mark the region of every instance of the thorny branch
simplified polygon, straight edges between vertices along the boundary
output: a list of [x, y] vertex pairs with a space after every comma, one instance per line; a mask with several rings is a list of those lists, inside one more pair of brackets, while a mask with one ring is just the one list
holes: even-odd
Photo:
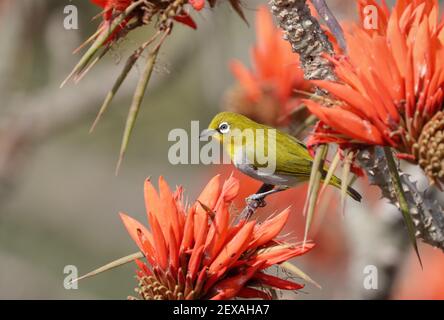
[[[410, 208], [410, 213], [416, 228], [416, 236], [431, 245], [439, 248], [444, 251], [444, 211], [437, 201], [432, 195], [432, 191], [427, 189], [423, 192], [419, 191], [416, 182], [411, 182], [409, 174], [403, 173], [400, 176], [403, 189]], [[389, 199], [392, 204], [399, 208], [399, 204], [397, 200], [396, 194], [393, 188], [385, 159], [380, 148], [375, 148], [372, 150], [364, 150], [358, 156], [358, 160], [363, 167], [366, 168], [367, 175], [371, 183], [380, 187], [382, 193], [385, 198]]]
[[[325, 53], [332, 54], [332, 46], [323, 32], [319, 24], [311, 14], [305, 0], [271, 0], [272, 11], [277, 18], [280, 26], [284, 31], [284, 39], [290, 42], [294, 51], [300, 55], [303, 68], [307, 79], [317, 79], [336, 80], [335, 73], [330, 63], [321, 55]], [[402, 185], [407, 198], [416, 229], [416, 236], [431, 245], [440, 248], [444, 251], [444, 212], [437, 202], [430, 198], [430, 191], [423, 192], [419, 191], [415, 183], [411, 182], [407, 174], [401, 174]], [[399, 206], [393, 186], [387, 177], [388, 167], [384, 156], [376, 147], [376, 151], [363, 151], [358, 157], [360, 163], [365, 170], [371, 182], [380, 188], [384, 197], [399, 208]], [[324, 0], [316, 2], [325, 6]]]
[[[350, 279], [352, 283], [362, 282], [362, 267], [369, 264], [377, 265], [379, 271], [383, 287], [370, 293], [366, 290], [360, 290], [352, 289], [351, 293], [354, 298], [378, 299], [390, 297], [395, 279], [407, 251], [408, 239], [403, 229], [401, 215], [392, 215], [388, 213], [377, 218], [374, 224], [369, 224], [367, 220], [373, 217], [365, 215], [361, 217], [356, 216], [357, 223], [373, 226], [373, 228], [366, 228], [358, 233], [352, 227], [350, 236], [356, 244], [352, 253], [355, 257], [350, 266]], [[335, 74], [331, 65], [321, 56], [325, 53], [332, 54], [331, 46], [323, 34], [319, 24], [311, 15], [305, 0], [271, 0], [272, 11], [277, 18], [281, 27], [285, 32], [285, 39], [290, 42], [294, 51], [301, 55], [301, 59], [306, 78], [336, 80]], [[437, 208], [436, 214], [432, 214], [432, 204], [430, 200], [418, 191], [415, 184], [411, 183], [407, 175], [401, 175], [403, 186], [417, 230], [416, 236], [422, 236], [426, 242], [444, 248], [444, 242], [438, 245], [439, 241], [429, 241], [444, 229], [444, 223], [436, 223], [437, 219], [427, 219], [426, 216], [433, 216], [442, 217]], [[381, 147], [359, 153], [358, 160], [367, 173], [372, 184], [378, 185], [385, 197], [399, 209], [396, 193], [393, 189], [393, 183], [386, 177], [390, 177], [387, 163]], [[324, 0], [313, 2], [321, 16], [332, 13], [326, 7]], [[432, 234], [428, 228], [426, 232], [421, 232], [427, 224], [429, 229], [433, 225], [438, 225]], [[390, 252], [390, 259], [387, 259], [387, 252]], [[418, 208], [418, 212], [415, 216], [415, 208]], [[318, 94], [326, 94], [326, 92], [318, 92]], [[381, 246], [387, 250], [380, 250]], [[338, 32], [332, 31], [337, 36]], [[320, 72], [315, 71], [320, 67]]]
[[321, 28], [318, 22], [311, 14], [309, 8], [304, 0], [271, 0], [270, 2], [273, 14], [277, 17], [280, 26], [284, 32], [284, 39], [290, 42], [293, 51], [300, 55], [302, 68], [307, 79], [314, 80], [335, 80], [336, 78], [332, 64], [322, 55], [325, 53], [333, 55], [333, 48], [327, 37]]

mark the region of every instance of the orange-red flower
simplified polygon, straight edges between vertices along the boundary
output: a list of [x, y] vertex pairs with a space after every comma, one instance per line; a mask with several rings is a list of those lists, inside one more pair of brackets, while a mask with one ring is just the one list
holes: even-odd
[[[253, 108], [257, 112], [267, 112], [273, 115], [272, 118], [277, 118], [277, 124], [282, 124], [288, 122], [290, 116], [300, 105], [300, 100], [295, 97], [294, 89], [303, 89], [306, 85], [303, 72], [300, 67], [299, 57], [292, 50], [290, 44], [283, 39], [282, 31], [274, 25], [271, 14], [266, 6], [260, 6], [257, 13], [256, 20], [256, 32], [257, 40], [256, 44], [251, 51], [251, 57], [253, 64], [251, 71], [240, 62], [236, 60], [231, 63], [231, 70], [238, 81], [240, 85], [242, 97], [246, 99], [246, 103], [253, 104]], [[270, 110], [258, 110], [258, 109], [268, 108]]]
[[284, 226], [290, 213], [288, 209], [260, 224], [256, 221], [242, 221], [234, 223], [230, 214], [232, 202], [239, 192], [239, 182], [232, 177], [223, 182], [220, 176], [215, 176], [204, 189], [195, 204], [187, 208], [182, 201], [182, 189], [178, 188], [173, 194], [163, 178], [159, 178], [159, 194], [148, 179], [145, 184], [145, 199], [150, 231], [143, 225], [125, 214], [121, 213], [122, 220], [132, 238], [146, 257], [146, 263], [137, 260], [139, 285], [139, 293], [143, 299], [230, 299], [236, 297], [258, 298], [269, 299], [270, 295], [263, 286], [289, 290], [301, 289], [303, 285], [264, 273], [267, 268], [303, 254], [312, 248], [313, 244], [307, 244], [304, 248], [279, 241], [276, 237]]
[[[434, 118], [443, 110], [444, 102], [443, 90], [444, 86], [444, 22], [438, 18], [439, 5], [437, 0], [399, 0], [391, 12], [385, 3], [380, 4], [373, 0], [359, 0], [360, 13], [365, 5], [374, 5], [378, 10], [378, 24], [375, 30], [364, 23], [366, 16], [361, 16], [361, 24], [352, 26], [345, 34], [349, 50], [348, 56], [332, 59], [339, 79], [337, 83], [326, 81], [313, 81], [313, 84], [329, 91], [337, 101], [327, 106], [318, 101], [305, 101], [311, 111], [321, 120], [310, 139], [310, 144], [335, 142], [345, 147], [352, 145], [379, 145], [390, 146], [398, 150], [398, 156], [421, 164], [432, 180], [444, 176], [444, 170], [434, 157], [439, 154], [444, 146], [440, 137], [442, 133], [441, 118]], [[421, 152], [427, 146], [432, 147], [434, 154], [421, 156]], [[434, 137], [421, 137], [426, 126]]]
[[[103, 8], [103, 16], [104, 22], [101, 27], [101, 30], [107, 30], [110, 26], [112, 19], [118, 14], [126, 10], [132, 3], [137, 2], [134, 0], [91, 0], [91, 2], [100, 7]], [[189, 14], [182, 9], [174, 18], [175, 20], [188, 26], [196, 30], [196, 24]], [[136, 16], [143, 16], [143, 10], [136, 10], [132, 15], [131, 13], [111, 35], [108, 41], [114, 40], [132, 18]], [[151, 7], [149, 8], [154, 12], [165, 9], [170, 5], [174, 2], [163, 1], [165, 2], [155, 3], [153, 2]], [[205, 4], [205, 0], [189, 0], [190, 5], [197, 11], [201, 10]], [[188, 1], [183, 1], [185, 5]]]
[[111, 19], [114, 12], [121, 12], [125, 10], [133, 1], [134, 0], [91, 0], [92, 2], [98, 6], [102, 7], [104, 10], [103, 15], [104, 13], [104, 18], [105, 20], [109, 20]]

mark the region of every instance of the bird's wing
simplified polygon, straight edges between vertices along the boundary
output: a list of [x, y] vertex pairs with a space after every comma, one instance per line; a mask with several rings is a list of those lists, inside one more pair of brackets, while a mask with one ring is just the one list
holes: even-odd
[[310, 176], [311, 169], [312, 163], [311, 161], [293, 156], [290, 155], [285, 161], [281, 161], [277, 164], [276, 169], [276, 174], [284, 175], [288, 175], [298, 177], [306, 177]]
[[278, 161], [276, 168], [276, 173], [280, 174], [305, 177], [310, 175], [312, 163], [312, 158], [304, 144], [292, 136], [282, 132], [279, 132], [277, 138], [277, 153], [279, 156], [280, 161]]
[[277, 139], [284, 141], [283, 142], [282, 144], [289, 153], [309, 161], [311, 162], [313, 159], [309, 153], [305, 144], [294, 137], [286, 133], [282, 132], [280, 132], [281, 136], [281, 137]]

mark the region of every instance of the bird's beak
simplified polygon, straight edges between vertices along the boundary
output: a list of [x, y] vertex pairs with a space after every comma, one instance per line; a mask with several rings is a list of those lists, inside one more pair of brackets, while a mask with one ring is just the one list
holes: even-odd
[[200, 137], [202, 139], [208, 139], [208, 138], [213, 136], [217, 131], [213, 129], [206, 129], [201, 132]]

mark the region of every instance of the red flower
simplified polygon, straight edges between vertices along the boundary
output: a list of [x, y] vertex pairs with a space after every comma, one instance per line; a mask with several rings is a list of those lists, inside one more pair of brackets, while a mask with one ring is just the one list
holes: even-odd
[[290, 44], [282, 39], [283, 35], [281, 30], [274, 26], [271, 14], [266, 6], [260, 6], [256, 18], [256, 27], [257, 43], [252, 49], [251, 53], [253, 64], [253, 68], [250, 72], [240, 61], [233, 61], [230, 68], [242, 87], [243, 95], [253, 104], [258, 104], [271, 97], [275, 105], [279, 123], [289, 120], [289, 115], [295, 111], [300, 105], [300, 100], [295, 98], [294, 89], [302, 89], [306, 85], [303, 72], [300, 68], [299, 57], [293, 53]]
[[[421, 0], [409, 1], [399, 0], [391, 13], [384, 2], [381, 6], [375, 0], [360, 0], [359, 6], [374, 5], [378, 8], [378, 28], [374, 30], [366, 28], [363, 15], [360, 25], [351, 27], [346, 33], [349, 55], [345, 58], [332, 59], [339, 79], [338, 83], [326, 81], [313, 81], [313, 84], [330, 92], [337, 101], [327, 106], [317, 101], [305, 101], [311, 112], [317, 116], [321, 121], [310, 139], [311, 144], [335, 142], [344, 147], [352, 145], [381, 145], [394, 147], [400, 152], [399, 156], [421, 164], [420, 150], [424, 144], [430, 143], [430, 139], [422, 139], [421, 135], [429, 121], [435, 121], [434, 117], [442, 111], [444, 103], [443, 91], [444, 87], [444, 35], [443, 22], [438, 19], [438, 1]], [[432, 165], [430, 159], [425, 159], [424, 167]]]
[[[103, 14], [104, 24], [101, 26], [102, 30], [106, 30], [106, 28], [109, 28], [111, 22], [115, 15], [120, 13], [126, 10], [131, 4], [135, 2], [134, 0], [91, 0], [91, 2], [100, 7], [104, 9]], [[188, 13], [182, 10], [174, 17], [175, 20], [188, 26], [194, 29], [197, 27], [193, 19], [189, 15]], [[117, 28], [109, 38], [108, 42], [114, 40], [119, 33], [124, 29], [128, 22], [136, 14], [132, 14]], [[194, 9], [198, 11], [202, 9], [205, 4], [205, 0], [190, 0], [190, 3]], [[157, 10], [165, 9], [164, 6], [166, 4], [162, 4]]]
[[103, 8], [104, 10], [104, 19], [109, 21], [112, 17], [113, 11], [120, 12], [124, 11], [133, 1], [134, 0], [91, 0], [93, 3]]
[[204, 8], [205, 4], [205, 0], [189, 0], [190, 5], [197, 11], [199, 11]]
[[148, 262], [136, 261], [139, 268], [137, 273], [140, 284], [138, 291], [143, 299], [230, 299], [235, 297], [262, 298], [270, 299], [269, 293], [263, 289], [262, 285], [288, 290], [301, 289], [302, 285], [266, 274], [263, 271], [270, 266], [281, 263], [309, 251], [314, 245], [308, 244], [305, 248], [281, 242], [275, 239], [284, 226], [289, 216], [289, 208], [261, 224], [255, 221], [232, 223], [230, 211], [233, 199], [237, 196], [239, 189], [239, 182], [231, 177], [223, 183], [220, 176], [216, 176], [209, 183], [199, 197], [196, 203], [187, 209], [183, 204], [181, 187], [172, 193], [163, 178], [159, 178], [159, 195], [148, 179], [145, 184], [145, 200], [151, 232], [137, 221], [122, 213], [121, 217], [129, 233], [145, 256]]

